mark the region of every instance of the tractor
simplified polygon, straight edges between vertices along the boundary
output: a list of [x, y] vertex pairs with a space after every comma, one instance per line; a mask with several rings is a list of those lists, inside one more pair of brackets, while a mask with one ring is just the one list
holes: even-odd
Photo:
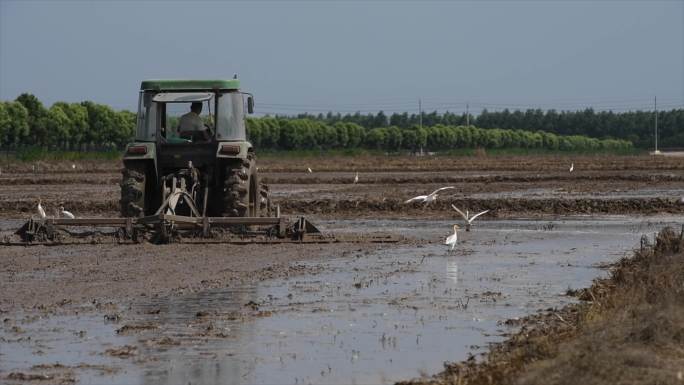
[[[247, 139], [245, 113], [253, 114], [254, 100], [253, 95], [241, 91], [239, 80], [235, 78], [227, 80], [144, 80], [140, 88], [135, 141], [128, 145], [123, 156], [120, 207], [120, 216], [136, 218], [158, 214], [222, 217], [251, 217], [270, 216], [271, 208], [267, 185], [260, 184], [254, 148]], [[187, 121], [200, 122], [188, 127]]]
[[[245, 113], [253, 113], [254, 100], [251, 94], [240, 91], [238, 78], [226, 80], [144, 80], [140, 88], [135, 141], [127, 145], [123, 158], [120, 206], [120, 218], [86, 218], [32, 217], [15, 233], [22, 237], [22, 244], [78, 242], [79, 238], [94, 238], [91, 242], [102, 242], [101, 235], [111, 234], [120, 242], [137, 242], [148, 239], [156, 243], [167, 243], [176, 241], [241, 243], [255, 238], [260, 242], [334, 242], [336, 238], [323, 235], [317, 227], [303, 217], [293, 221], [280, 215], [279, 205], [272, 208], [267, 186], [260, 182], [254, 149], [246, 136]], [[85, 227], [87, 231], [74, 231], [78, 227]]]

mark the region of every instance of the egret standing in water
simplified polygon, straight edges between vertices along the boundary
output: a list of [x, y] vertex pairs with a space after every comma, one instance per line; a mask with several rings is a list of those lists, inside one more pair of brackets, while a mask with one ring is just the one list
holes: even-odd
[[308, 173], [312, 173], [312, 170], [309, 166], [307, 169]]
[[354, 184], [358, 183], [359, 179], [359, 175], [357, 171], [355, 175], [354, 182], [353, 182]]
[[70, 212], [65, 210], [63, 206], [60, 206], [59, 211], [60, 209], [60, 215], [71, 219], [73, 219], [76, 217]]
[[45, 219], [46, 217], [46, 213], [43, 207], [42, 206], [42, 201], [40, 198], [38, 204], [37, 208], [38, 214], [39, 214], [41, 218]]
[[574, 168], [574, 163], [571, 163], [571, 165], [569, 169], [569, 172], [573, 172]]
[[466, 210], [465, 215], [462, 211], [452, 204], [451, 207], [460, 214], [462, 218], [466, 221], [466, 225], [465, 230], [469, 232], [473, 221], [478, 217], [488, 212], [490, 210], [481, 211], [483, 212], [478, 213], [471, 217], [468, 215], [470, 215], [468, 210]]
[[456, 224], [453, 227], [453, 229], [454, 233], [448, 237], [447, 237], [445, 241], [445, 245], [449, 245], [451, 246], [450, 251], [454, 249], [456, 244], [457, 244], [458, 239], [457, 232], [460, 227]]
[[454, 189], [456, 187], [452, 186], [447, 186], [449, 187], [443, 187], [438, 189], [427, 195], [423, 195], [417, 196], [405, 201], [404, 203], [406, 204], [416, 202], [420, 202], [425, 203], [426, 206], [430, 203], [436, 200], [438, 196], [438, 193], [444, 190], [450, 189]]

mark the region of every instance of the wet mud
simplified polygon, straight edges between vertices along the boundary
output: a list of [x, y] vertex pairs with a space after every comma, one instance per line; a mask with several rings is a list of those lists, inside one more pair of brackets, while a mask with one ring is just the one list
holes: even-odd
[[[282, 159], [260, 158], [260, 169], [284, 215], [305, 214], [323, 230], [343, 235], [387, 233], [403, 237], [398, 244], [365, 243], [256, 245], [149, 245], [83, 244], [63, 246], [0, 247], [0, 383], [123, 383], [146, 384], [187, 383], [388, 383], [440, 373], [444, 361], [478, 360], [491, 344], [507, 340], [526, 325], [525, 317], [546, 309], [559, 309], [579, 301], [576, 296], [596, 278], [609, 276], [606, 269], [638, 245], [641, 236], [683, 222], [684, 160], [676, 158], [620, 157], [514, 157], [488, 158], [388, 157]], [[3, 166], [0, 176], [0, 236], [13, 232], [33, 213], [39, 197], [49, 213], [61, 204], [78, 216], [118, 216], [119, 162], [97, 161], [48, 163]], [[472, 211], [492, 210], [476, 222], [471, 232], [460, 232], [458, 248], [450, 254], [442, 243], [454, 223], [463, 223], [449, 205]], [[431, 206], [405, 205], [403, 201], [447, 184], [456, 185], [452, 194], [443, 194]], [[574, 319], [571, 313], [535, 314], [551, 326]], [[570, 161], [576, 165], [573, 174], [566, 171]], [[351, 183], [358, 170], [361, 182]]]
[[155, 384], [174, 383], [388, 383], [440, 371], [443, 361], [463, 359], [487, 351], [488, 344], [501, 341], [521, 327], [513, 321], [535, 312], [577, 302], [567, 291], [589, 286], [593, 278], [608, 274], [604, 269], [639, 243], [640, 235], [682, 220], [678, 217], [615, 217], [599, 219], [519, 220], [484, 220], [463, 234], [457, 249], [451, 253], [441, 244], [452, 222], [433, 220], [405, 220], [319, 221], [324, 230], [341, 234], [382, 231], [411, 238], [406, 243], [382, 245], [287, 245], [271, 250], [250, 246], [249, 252], [224, 246], [197, 251], [186, 245], [139, 246], [136, 254], [130, 249], [103, 250], [102, 246], [2, 248], [2, 314], [4, 320], [0, 333], [4, 348], [0, 368], [8, 383], [27, 381], [9, 378], [10, 374], [61, 376], [83, 383], [100, 382]]

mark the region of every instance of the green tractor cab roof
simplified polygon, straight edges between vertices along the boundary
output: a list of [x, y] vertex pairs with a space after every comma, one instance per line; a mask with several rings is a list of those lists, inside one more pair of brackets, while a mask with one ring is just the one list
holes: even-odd
[[159, 91], [184, 90], [235, 90], [239, 89], [239, 79], [217, 80], [173, 80], [165, 79], [163, 80], [144, 80], [141, 84], [141, 90], [155, 90]]

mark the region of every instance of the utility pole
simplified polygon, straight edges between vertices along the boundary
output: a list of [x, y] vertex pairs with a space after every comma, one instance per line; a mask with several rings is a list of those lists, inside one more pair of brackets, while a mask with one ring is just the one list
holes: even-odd
[[422, 102], [420, 97], [418, 101], [419, 111], [419, 128], [423, 129], [422, 128]]
[[[422, 131], [422, 102], [420, 96], [418, 101], [419, 113], [419, 130]], [[421, 144], [420, 149], [420, 156], [423, 156], [423, 148]]]
[[655, 122], [655, 149], [654, 153], [658, 155], [658, 119], [657, 100], [657, 96], [654, 96], [654, 102]]
[[466, 126], [470, 127], [469, 118], [469, 105], [467, 102], [466, 107]]

